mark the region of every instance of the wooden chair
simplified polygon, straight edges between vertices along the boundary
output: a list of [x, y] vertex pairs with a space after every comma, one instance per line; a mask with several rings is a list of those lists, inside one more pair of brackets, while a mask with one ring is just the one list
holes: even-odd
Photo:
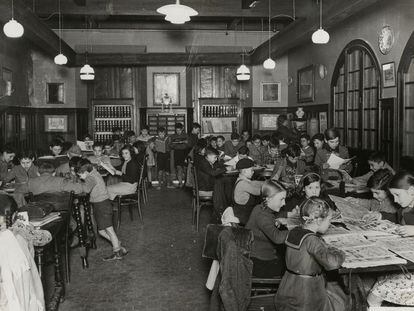
[[252, 296], [256, 296], [262, 294], [269, 294], [273, 293], [274, 294], [277, 290], [282, 278], [282, 276], [278, 277], [272, 278], [260, 278], [252, 277], [252, 285], [251, 294]]
[[140, 192], [141, 190], [143, 201], [143, 203], [146, 204], [148, 203], [148, 196], [147, 192], [148, 190], [148, 179], [145, 175], [145, 171], [146, 172], [148, 168], [147, 163], [148, 155], [146, 155], [142, 166], [143, 173], [142, 182], [138, 184], [139, 188]]
[[[144, 190], [145, 186], [143, 186], [144, 180], [144, 174], [146, 166], [145, 161], [141, 168], [138, 181], [137, 188], [135, 193], [123, 195], [118, 195], [115, 199], [117, 203], [118, 214], [117, 221], [117, 229], [121, 228], [120, 227], [122, 215], [122, 210], [124, 207], [128, 207], [131, 221], [133, 221], [133, 207], [136, 206], [138, 210], [139, 216], [142, 223], [143, 219], [141, 205], [141, 198], [145, 204], [144, 194]], [[142, 197], [141, 195], [142, 192]]]
[[199, 229], [199, 222], [201, 207], [204, 206], [213, 206], [213, 196], [211, 195], [200, 195], [200, 192], [198, 187], [197, 170], [194, 165], [191, 165], [191, 168], [193, 177], [194, 185], [192, 189], [193, 189], [192, 204], [193, 210], [192, 217], [192, 221], [193, 225], [196, 224], [196, 230], [198, 233]]

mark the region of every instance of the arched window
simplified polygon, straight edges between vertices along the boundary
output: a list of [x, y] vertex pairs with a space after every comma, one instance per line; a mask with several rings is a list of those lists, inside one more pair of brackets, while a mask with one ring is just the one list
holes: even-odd
[[348, 44], [340, 55], [334, 70], [331, 87], [333, 107], [331, 111], [334, 126], [340, 130], [343, 143], [352, 148], [371, 150], [377, 150], [379, 138], [379, 111], [380, 77], [379, 65], [371, 48], [363, 40], [355, 40]]
[[402, 148], [402, 156], [404, 157], [409, 156], [413, 157], [414, 153], [414, 56], [412, 56], [408, 69], [403, 74], [404, 93], [403, 102], [403, 109], [402, 114], [403, 118], [402, 141], [403, 150]]

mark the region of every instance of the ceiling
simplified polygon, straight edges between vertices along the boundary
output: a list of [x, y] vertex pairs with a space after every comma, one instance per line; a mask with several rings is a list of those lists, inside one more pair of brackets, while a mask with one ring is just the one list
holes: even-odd
[[[183, 25], [173, 25], [165, 21], [162, 15], [157, 13], [156, 9], [164, 5], [174, 3], [174, 0], [61, 0], [61, 9], [63, 21], [62, 27], [68, 29], [90, 28], [101, 29], [150, 29], [161, 30], [165, 29], [212, 30], [268, 30], [268, 0], [258, 0], [253, 8], [243, 9], [251, 0], [182, 0], [181, 4], [187, 5], [198, 11], [198, 16], [193, 17], [191, 22]], [[24, 0], [27, 7], [44, 22], [50, 27], [54, 29], [58, 28], [58, 0]], [[294, 11], [293, 6], [294, 0], [270, 0], [272, 8], [271, 13], [272, 18], [271, 29], [275, 31], [280, 30], [292, 22]]]

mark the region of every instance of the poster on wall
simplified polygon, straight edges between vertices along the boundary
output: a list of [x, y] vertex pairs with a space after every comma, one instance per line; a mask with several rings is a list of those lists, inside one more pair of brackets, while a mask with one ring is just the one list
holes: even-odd
[[153, 73], [153, 90], [154, 106], [180, 106], [180, 101], [179, 86], [180, 74], [178, 73]]
[[319, 112], [319, 129], [321, 133], [325, 133], [323, 132], [328, 128], [327, 113], [328, 112]]
[[67, 119], [67, 115], [45, 115], [45, 131], [48, 132], [67, 132], [68, 124]]
[[281, 92], [280, 82], [262, 82], [261, 85], [261, 101], [264, 102], [273, 102], [277, 103], [280, 102], [280, 90]]
[[383, 84], [383, 88], [392, 87], [396, 86], [395, 67], [395, 63], [393, 62], [388, 63], [382, 64]]
[[277, 114], [260, 114], [259, 117], [259, 130], [263, 131], [267, 131], [276, 130], [277, 128], [277, 119], [279, 115]]

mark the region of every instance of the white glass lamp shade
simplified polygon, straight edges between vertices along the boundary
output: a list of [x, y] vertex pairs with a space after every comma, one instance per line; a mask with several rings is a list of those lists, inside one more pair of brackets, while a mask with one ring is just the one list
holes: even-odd
[[95, 74], [94, 70], [90, 65], [86, 64], [80, 69], [80, 79], [83, 80], [94, 80]]
[[330, 38], [330, 37], [329, 33], [322, 28], [317, 29], [312, 35], [312, 42], [316, 44], [326, 44], [329, 42]]
[[238, 81], [246, 81], [250, 79], [250, 71], [248, 67], [243, 64], [237, 69], [236, 76], [236, 77]]
[[263, 65], [264, 69], [271, 70], [275, 69], [276, 65], [276, 62], [272, 59], [270, 57], [264, 61]]
[[166, 15], [165, 20], [169, 21], [174, 24], [182, 24], [188, 21], [190, 21], [190, 17], [198, 15], [198, 12], [190, 7], [183, 5], [181, 5], [179, 0], [177, 0], [175, 4], [166, 5], [161, 7], [157, 9], [157, 12], [161, 14]]
[[55, 64], [59, 65], [63, 65], [67, 64], [68, 60], [66, 56], [64, 54], [60, 53], [59, 54], [55, 56], [54, 60]]
[[24, 35], [24, 27], [18, 22], [12, 18], [11, 20], [10, 20], [4, 25], [3, 30], [5, 35], [10, 38], [18, 38]]

